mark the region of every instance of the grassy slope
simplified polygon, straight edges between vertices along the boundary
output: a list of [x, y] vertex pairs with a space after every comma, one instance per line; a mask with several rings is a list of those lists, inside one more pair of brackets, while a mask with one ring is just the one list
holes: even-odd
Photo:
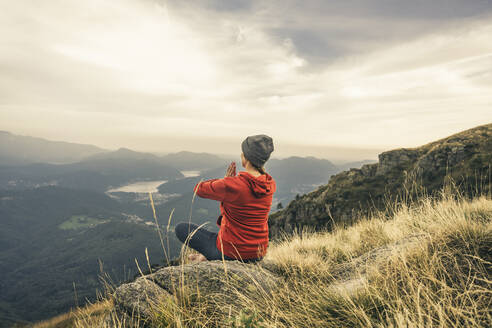
[[[286, 279], [283, 286], [274, 294], [259, 294], [255, 300], [238, 295], [243, 306], [232, 309], [228, 318], [213, 313], [213, 305], [193, 297], [176, 299], [161, 309], [155, 327], [347, 327], [486, 327], [492, 325], [491, 307], [492, 303], [492, 199], [482, 196], [471, 201], [443, 193], [438, 200], [426, 196], [410, 207], [401, 203], [393, 205], [393, 218], [388, 220], [387, 213], [380, 212], [348, 228], [338, 228], [330, 232], [308, 232], [291, 236], [271, 243], [266, 259], [271, 263], [271, 268]], [[358, 289], [336, 289], [333, 284], [337, 272], [357, 257], [385, 245], [389, 245], [414, 235], [423, 236], [417, 244], [383, 258], [365, 268], [365, 278]], [[102, 319], [100, 315], [91, 315], [89, 309], [85, 314], [68, 320], [76, 327], [90, 327]], [[112, 306], [106, 305], [105, 312], [109, 311]]]

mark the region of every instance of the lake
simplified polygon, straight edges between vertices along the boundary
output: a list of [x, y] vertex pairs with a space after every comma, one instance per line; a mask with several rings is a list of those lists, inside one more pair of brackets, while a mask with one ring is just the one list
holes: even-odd
[[198, 170], [190, 170], [186, 171], [181, 171], [182, 174], [186, 177], [195, 177], [200, 175], [200, 171]]
[[152, 181], [143, 181], [137, 182], [120, 187], [108, 190], [107, 192], [130, 192], [141, 193], [154, 192], [158, 192], [158, 191], [157, 187], [162, 184], [167, 182], [169, 180], [154, 180]]
[[[167, 182], [169, 180], [154, 180], [150, 181], [140, 181], [116, 188], [111, 189], [106, 191], [110, 193], [113, 192], [132, 192], [139, 193], [158, 192], [157, 187], [162, 184]], [[186, 177], [195, 177], [200, 175], [200, 170], [186, 170], [184, 171], [179, 171]]]

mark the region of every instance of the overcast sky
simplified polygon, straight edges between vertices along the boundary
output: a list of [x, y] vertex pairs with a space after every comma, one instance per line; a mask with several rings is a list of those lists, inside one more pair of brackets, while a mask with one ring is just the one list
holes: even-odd
[[122, 147], [163, 153], [183, 150], [218, 153], [240, 153], [240, 142], [248, 135], [264, 133], [274, 138], [275, 150], [271, 158], [295, 155], [328, 158], [347, 156], [373, 158], [382, 150], [417, 146], [475, 126], [492, 122], [492, 0], [437, 0], [249, 1], [70, 0], [0, 0], [0, 129], [17, 134], [92, 144], [111, 149]]

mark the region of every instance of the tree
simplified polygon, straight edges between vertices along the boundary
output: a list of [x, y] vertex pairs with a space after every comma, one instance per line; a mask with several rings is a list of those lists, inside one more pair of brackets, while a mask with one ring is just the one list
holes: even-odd
[[283, 207], [282, 203], [280, 201], [277, 206], [277, 209], [282, 209]]

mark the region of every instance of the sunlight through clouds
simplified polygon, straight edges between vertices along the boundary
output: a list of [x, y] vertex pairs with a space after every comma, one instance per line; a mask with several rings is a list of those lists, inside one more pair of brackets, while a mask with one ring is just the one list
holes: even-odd
[[[69, 140], [97, 144], [109, 148], [123, 145], [150, 133], [157, 138], [140, 146], [143, 151], [163, 150], [162, 140], [197, 137], [196, 150], [203, 149], [208, 137], [236, 138], [264, 131], [280, 142], [322, 146], [385, 148], [418, 145], [492, 120], [492, 22], [490, 13], [478, 12], [468, 17], [421, 17], [399, 12], [382, 15], [369, 9], [361, 1], [351, 17], [347, 7], [333, 7], [319, 1], [320, 9], [294, 1], [251, 2], [250, 6], [233, 8], [216, 1], [185, 3], [148, 0], [90, 1], [73, 0], [42, 2], [23, 0], [12, 2], [0, 0], [0, 128], [16, 133], [58, 138], [52, 122], [71, 128], [65, 135]], [[30, 117], [39, 117], [37, 124], [25, 123]], [[303, 139], [291, 136], [294, 129]]]

